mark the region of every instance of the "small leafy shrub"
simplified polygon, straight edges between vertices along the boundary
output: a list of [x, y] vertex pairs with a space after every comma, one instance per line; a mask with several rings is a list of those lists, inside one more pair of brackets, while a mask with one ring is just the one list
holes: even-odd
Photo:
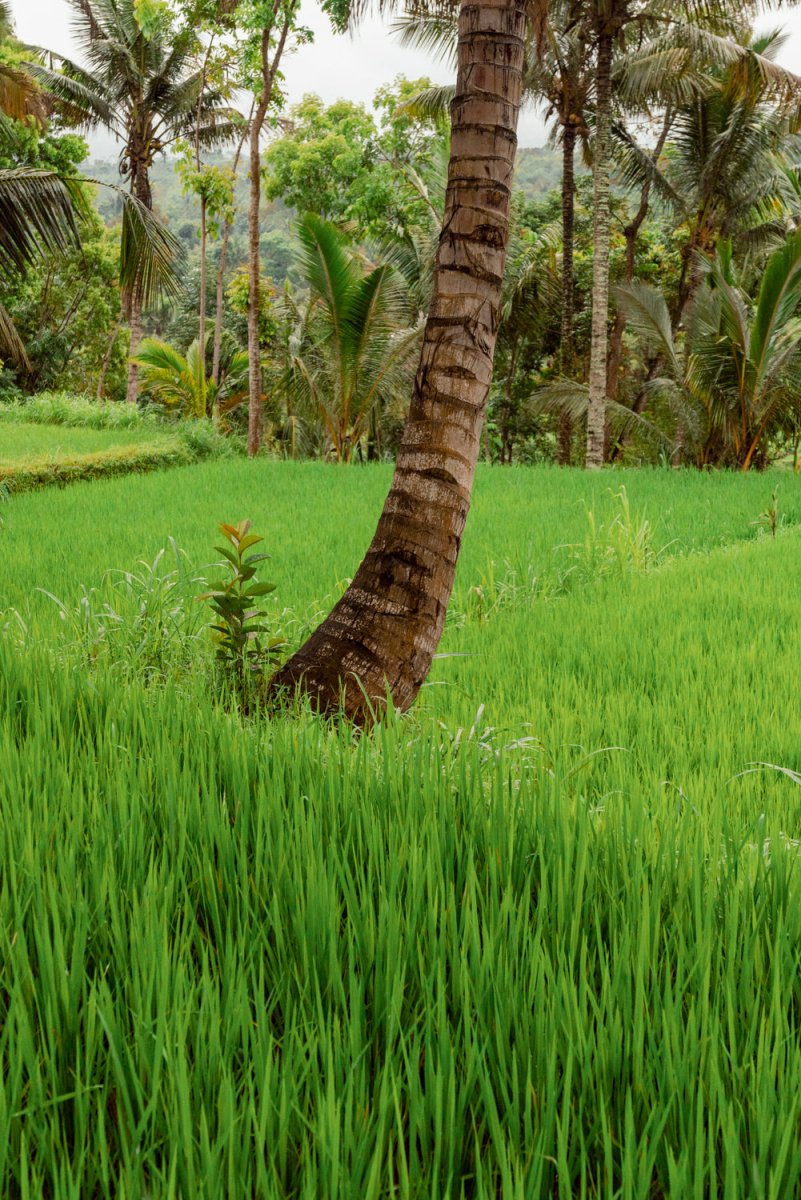
[[283, 643], [279, 638], [262, 636], [270, 633], [265, 622], [267, 613], [253, 602], [276, 590], [274, 584], [255, 580], [257, 565], [271, 557], [265, 553], [249, 553], [263, 538], [250, 532], [251, 522], [246, 520], [234, 525], [223, 523], [218, 527], [227, 544], [214, 547], [224, 557], [229, 576], [214, 583], [201, 598], [208, 600], [218, 622], [211, 627], [215, 636], [217, 661], [242, 695], [246, 694], [269, 662], [275, 659]]

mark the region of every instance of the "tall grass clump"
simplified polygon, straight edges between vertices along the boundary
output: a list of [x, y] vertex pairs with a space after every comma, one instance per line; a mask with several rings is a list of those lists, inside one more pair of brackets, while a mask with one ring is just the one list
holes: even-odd
[[0, 406], [0, 421], [20, 422], [33, 424], [58, 425], [99, 429], [136, 429], [159, 424], [159, 418], [131, 405], [96, 400], [84, 395], [60, 392], [46, 392]]

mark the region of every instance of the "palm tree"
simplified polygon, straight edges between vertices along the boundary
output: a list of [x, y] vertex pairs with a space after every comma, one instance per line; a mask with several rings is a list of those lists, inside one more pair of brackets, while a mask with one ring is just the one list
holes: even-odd
[[[180, 137], [191, 136], [204, 146], [221, 144], [232, 136], [232, 119], [220, 91], [205, 88], [205, 69], [197, 63], [198, 42], [194, 29], [159, 23], [146, 33], [137, 20], [137, 0], [69, 0], [74, 16], [74, 25], [86, 66], [51, 53], [59, 69], [32, 63], [30, 72], [49, 93], [79, 111], [86, 126], [104, 126], [120, 140], [120, 173], [133, 195], [147, 211], [153, 207], [149, 172], [155, 159]], [[137, 368], [135, 359], [141, 334], [142, 294], [127, 285], [123, 292], [123, 308], [130, 325], [131, 364], [129, 370], [127, 400], [135, 403], [137, 392]]]
[[764, 221], [764, 209], [770, 209], [777, 190], [776, 156], [796, 121], [801, 95], [801, 78], [777, 66], [773, 60], [784, 39], [778, 31], [753, 39], [749, 34], [740, 40], [747, 59], [733, 61], [713, 73], [712, 87], [677, 111], [672, 135], [675, 155], [670, 174], [681, 183], [684, 200], [689, 216], [676, 298], [672, 308], [672, 324], [675, 329], [699, 279], [698, 264], [701, 256], [713, 256], [719, 240], [733, 237], [755, 238], [777, 232], [774, 212]]
[[699, 464], [724, 463], [747, 471], [760, 453], [774, 425], [792, 412], [798, 417], [801, 370], [801, 233], [795, 233], [768, 258], [755, 303], [750, 300], [749, 291], [736, 282], [730, 243], [723, 242], [688, 308], [686, 353], [676, 342], [666, 301], [660, 293], [648, 285], [636, 283], [623, 290], [630, 323], [642, 337], [658, 350], [667, 373], [649, 384], [652, 391], [670, 392], [683, 418], [698, 423], [697, 454]]
[[[563, 373], [573, 370], [573, 343], [575, 311], [574, 233], [575, 219], [575, 157], [578, 146], [588, 152], [590, 131], [587, 116], [593, 84], [591, 48], [583, 25], [573, 19], [571, 0], [555, 0], [549, 7], [547, 20], [540, 26], [540, 43], [527, 45], [524, 72], [524, 95], [529, 99], [547, 101], [546, 121], [553, 120], [555, 138], [562, 148], [562, 277], [560, 360]], [[402, 43], [432, 50], [444, 57], [451, 55], [456, 39], [456, 10], [451, 14], [439, 11], [417, 13], [396, 23]], [[452, 100], [453, 87], [431, 88], [418, 97], [415, 106], [424, 115], [438, 114]], [[572, 422], [566, 411], [560, 415], [559, 460], [562, 465], [568, 464], [571, 456]]]
[[249, 132], [250, 179], [248, 215], [248, 272], [249, 286], [247, 322], [249, 365], [248, 455], [253, 456], [259, 452], [263, 435], [262, 376], [262, 357], [259, 339], [259, 319], [261, 308], [260, 232], [259, 220], [261, 197], [261, 152], [260, 143], [265, 121], [272, 102], [283, 56], [295, 24], [300, 0], [289, 0], [283, 4], [275, 1], [258, 36], [257, 57], [259, 67], [255, 106], [252, 111]]
[[417, 331], [403, 330], [408, 308], [396, 271], [384, 264], [367, 272], [335, 226], [310, 213], [299, 223], [297, 231], [302, 250], [300, 268], [312, 296], [303, 313], [295, 308], [297, 335], [291, 339], [291, 350], [282, 389], [323, 423], [335, 461], [349, 463], [374, 411], [407, 394], [409, 381], [408, 360], [417, 343]]
[[157, 402], [169, 410], [174, 410], [186, 416], [198, 418], [207, 415], [207, 406], [213, 406], [216, 396], [216, 388], [211, 380], [207, 380], [205, 372], [205, 348], [201, 351], [199, 338], [193, 341], [184, 356], [167, 343], [156, 338], [144, 338], [141, 343], [136, 359], [140, 372], [142, 389]]
[[[80, 223], [87, 206], [85, 185], [96, 181], [76, 176], [62, 176], [48, 170], [19, 167], [0, 170], [0, 277], [23, 273], [42, 255], [80, 249]], [[176, 240], [135, 196], [114, 187], [123, 204], [120, 249], [120, 285], [141, 303], [147, 303], [163, 292], [175, 292], [177, 285], [177, 268], [183, 252]], [[24, 367], [28, 359], [10, 316], [0, 304], [0, 346]], [[13, 160], [16, 148], [16, 133], [13, 122], [0, 110], [0, 147]]]
[[469, 504], [493, 362], [505, 264], [517, 123], [522, 94], [524, 45], [532, 13], [541, 37], [545, 5], [512, 0], [484, 6], [463, 2], [460, 8], [456, 91], [452, 107], [452, 137], [445, 211], [434, 276], [434, 286], [409, 413], [391, 487], [373, 541], [349, 588], [325, 621], [273, 679], [272, 692], [303, 690], [318, 708], [365, 722], [390, 699], [401, 710], [412, 703], [430, 668], [443, 629]]
[[[595, 134], [593, 148], [594, 217], [593, 244], [592, 325], [589, 379], [586, 467], [600, 469], [604, 460], [606, 418], [609, 294], [610, 204], [610, 163], [612, 147], [614, 48], [627, 52], [642, 46], [647, 37], [652, 39], [641, 76], [641, 93], [654, 95], [653, 86], [663, 74], [669, 84], [671, 79], [664, 66], [678, 50], [713, 65], [754, 61], [754, 52], [731, 37], [757, 4], [746, 2], [734, 16], [724, 0], [686, 0], [681, 5], [668, 0], [576, 0], [576, 19], [581, 21], [595, 44], [596, 63], [595, 86]], [[786, 91], [786, 78], [778, 78], [775, 65], [761, 60], [757, 67], [769, 78], [775, 79], [778, 92]]]

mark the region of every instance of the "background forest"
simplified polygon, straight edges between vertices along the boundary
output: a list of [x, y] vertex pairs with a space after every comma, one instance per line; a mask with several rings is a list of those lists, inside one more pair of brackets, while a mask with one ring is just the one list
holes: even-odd
[[[447, 166], [450, 89], [399, 76], [377, 91], [372, 109], [344, 99], [328, 106], [312, 93], [288, 108], [280, 95], [281, 52], [308, 37], [292, 8], [275, 17], [283, 37], [259, 60], [260, 13], [244, 5], [233, 14], [108, 0], [92, 17], [75, 1], [85, 63], [75, 64], [17, 43], [7, 8], [0, 24], [0, 198], [30, 225], [22, 251], [3, 262], [0, 404], [52, 390], [159, 407], [177, 416], [212, 416], [220, 430], [277, 454], [346, 460], [393, 457], [405, 416], [440, 226]], [[519, 152], [502, 317], [483, 448], [486, 460], [697, 464], [747, 468], [799, 453], [801, 367], [797, 334], [801, 275], [800, 78], [776, 64], [781, 31], [754, 36], [746, 12], [632, 21], [621, 11], [618, 35], [603, 63], [591, 19], [569, 3], [552, 5], [544, 51], [526, 67], [526, 93], [546, 106], [553, 144]], [[163, 239], [161, 273], [148, 269], [146, 288], [125, 281], [133, 244], [122, 226], [130, 195], [152, 215]], [[401, 41], [452, 55], [456, 26], [443, 14], [398, 18], [394, 31]], [[87, 162], [86, 129], [114, 131], [120, 146], [119, 162]], [[38, 219], [49, 172], [67, 223], [51, 237]]]

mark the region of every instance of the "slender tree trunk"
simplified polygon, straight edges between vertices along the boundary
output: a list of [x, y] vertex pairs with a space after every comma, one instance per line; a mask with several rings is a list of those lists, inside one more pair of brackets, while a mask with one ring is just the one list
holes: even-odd
[[[294, 15], [294, 11], [286, 15], [272, 60], [269, 54], [272, 24], [263, 30], [261, 41], [261, 69], [262, 85], [261, 96], [252, 118], [250, 132], [250, 189], [248, 223], [249, 265], [248, 334], [249, 384], [248, 455], [255, 456], [260, 449], [263, 433], [263, 414], [261, 394], [261, 363], [259, 333], [260, 295], [259, 212], [260, 208], [260, 138], [267, 112], [271, 103], [275, 79]], [[279, 8], [276, 0], [274, 12]]]
[[[232, 206], [227, 215], [224, 224], [219, 261], [216, 279], [216, 301], [213, 345], [212, 378], [214, 384], [217, 388], [220, 382], [222, 325], [224, 310], [224, 285], [228, 247], [234, 220], [233, 206], [234, 198], [232, 193]], [[255, 102], [251, 109], [250, 116], [237, 145], [232, 168], [234, 189], [235, 188], [241, 155], [255, 111]]]
[[251, 127], [250, 144], [250, 180], [248, 224], [249, 268], [249, 291], [247, 325], [248, 338], [249, 374], [248, 456], [255, 456], [260, 449], [263, 433], [263, 413], [261, 397], [261, 383], [262, 379], [259, 331], [260, 292], [259, 216], [260, 202], [260, 154], [259, 139], [267, 107], [263, 101], [258, 108]]
[[97, 385], [96, 394], [96, 398], [98, 401], [102, 400], [105, 381], [110, 365], [114, 349], [122, 320], [121, 316], [115, 322], [109, 342], [102, 362]]
[[201, 196], [200, 209], [200, 285], [199, 308], [199, 352], [203, 375], [203, 404], [204, 414], [206, 411], [206, 358], [205, 354], [206, 344], [206, 306], [207, 258], [207, 204], [205, 196]]
[[[575, 151], [576, 129], [571, 120], [572, 113], [563, 128], [562, 219], [562, 300], [560, 357], [562, 374], [567, 375], [572, 369], [573, 359], [574, 295], [574, 269]], [[560, 415], [558, 459], [559, 465], [565, 466], [570, 465], [572, 454], [573, 421], [569, 414], [565, 411]]]
[[401, 711], [410, 706], [427, 675], [443, 629], [470, 498], [492, 370], [505, 262], [527, 16], [526, 0], [463, 0], [459, 16], [458, 66], [445, 211], [436, 264], [433, 294], [409, 413], [391, 487], [373, 541], [349, 588], [326, 620], [274, 678], [272, 689], [303, 690], [323, 712], [342, 712], [365, 724], [389, 697]]
[[610, 216], [609, 150], [611, 127], [611, 75], [613, 36], [609, 29], [603, 29], [599, 37], [596, 85], [596, 127], [594, 157], [593, 283], [592, 288], [592, 322], [587, 431], [586, 468], [601, 469], [604, 458], [608, 334], [609, 284]]
[[[141, 339], [142, 309], [141, 295], [138, 288], [127, 289], [123, 297], [123, 312], [128, 320], [130, 332], [129, 357], [126, 402], [136, 404], [138, 397], [138, 367], [132, 360], [137, 355]], [[152, 191], [149, 180], [149, 167], [141, 161], [133, 176], [132, 187], [136, 196], [148, 209], [152, 210]]]
[[215, 319], [213, 338], [212, 378], [215, 388], [219, 386], [221, 367], [221, 353], [222, 323], [224, 312], [224, 280], [226, 267], [228, 243], [231, 225], [226, 221], [223, 234], [216, 280], [216, 296]]
[[137, 355], [141, 339], [141, 300], [138, 294], [134, 293], [129, 296], [127, 304], [128, 320], [130, 332], [129, 355], [126, 401], [131, 404], [136, 404], [138, 397], [138, 367], [132, 360]]

